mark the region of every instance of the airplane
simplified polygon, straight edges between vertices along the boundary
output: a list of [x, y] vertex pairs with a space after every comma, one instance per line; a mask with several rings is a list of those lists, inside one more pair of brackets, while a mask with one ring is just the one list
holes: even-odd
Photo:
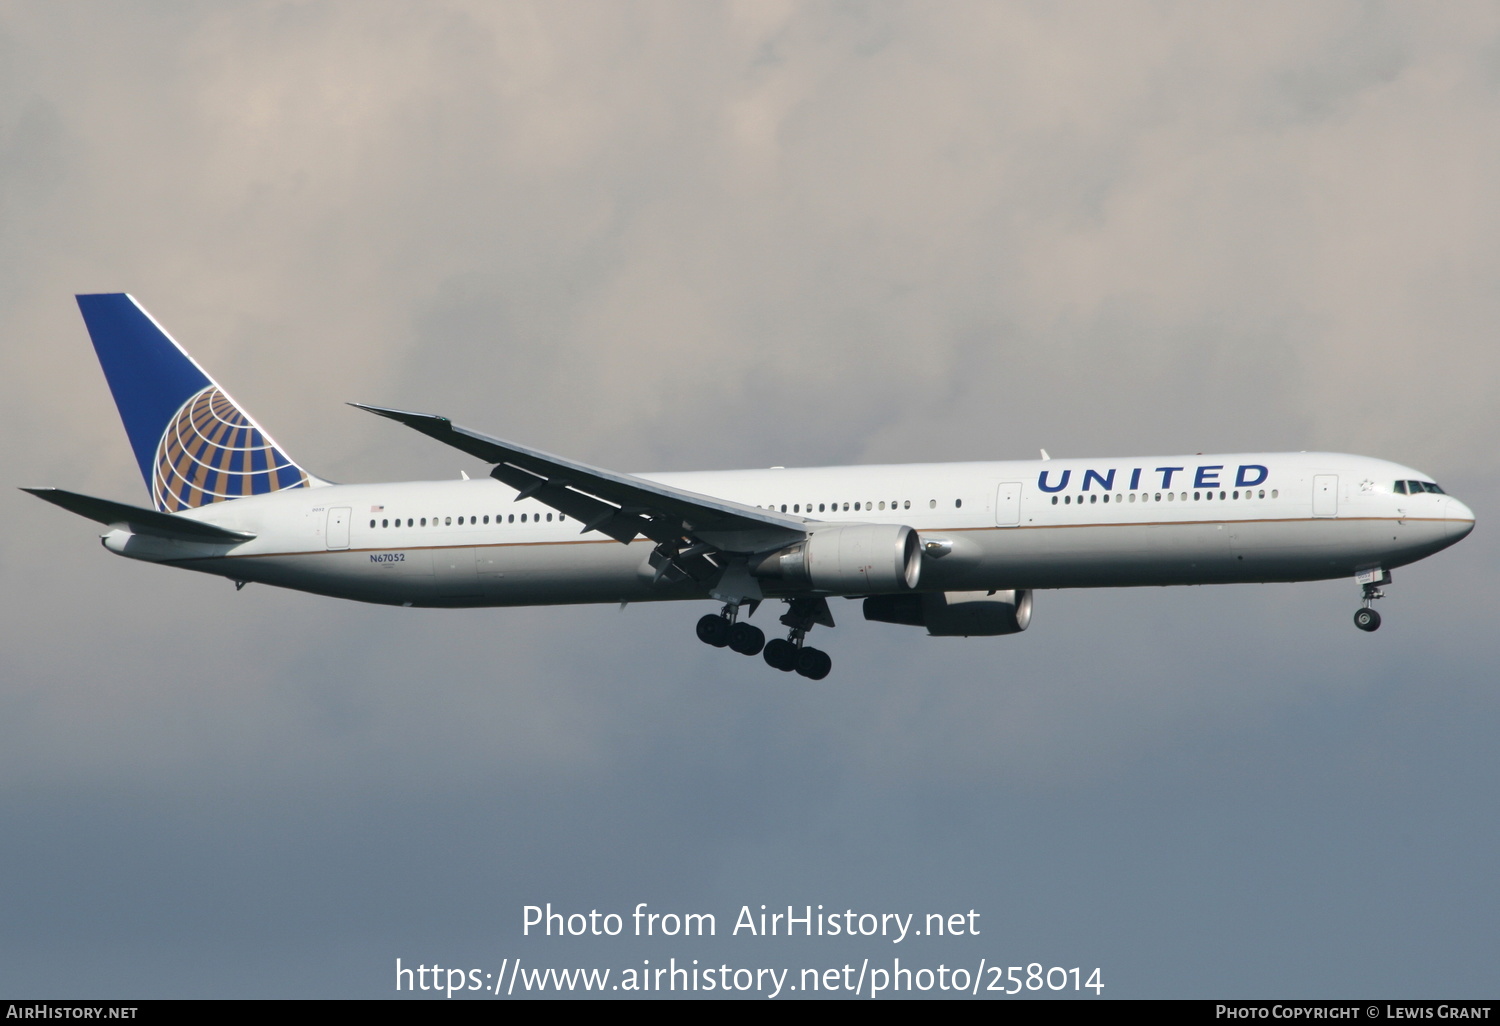
[[[334, 484], [305, 471], [128, 293], [78, 295], [80, 309], [150, 494], [149, 509], [54, 488], [26, 488], [29, 493], [104, 525], [103, 547], [130, 558], [226, 577], [348, 599], [408, 607], [477, 607], [680, 600], [715, 601], [722, 608], [697, 620], [697, 638], [816, 681], [829, 675], [832, 657], [805, 642], [814, 626], [835, 627], [829, 598], [861, 599], [867, 620], [926, 628], [931, 636], [1002, 636], [1027, 630], [1036, 590], [1352, 579], [1363, 589], [1354, 624], [1367, 633], [1381, 626], [1374, 605], [1397, 568], [1441, 551], [1472, 532], [1475, 513], [1418, 470], [1380, 459], [1331, 453], [1245, 453], [1129, 458], [1039, 460], [636, 474], [617, 473], [468, 430], [441, 416], [357, 403], [350, 405], [408, 426], [492, 466], [484, 478], [377, 484]], [[785, 636], [770, 639], [748, 620], [767, 599], [783, 601]]]

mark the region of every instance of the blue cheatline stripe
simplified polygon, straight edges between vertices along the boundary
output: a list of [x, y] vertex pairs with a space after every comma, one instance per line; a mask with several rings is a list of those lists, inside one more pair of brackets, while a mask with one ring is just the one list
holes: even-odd
[[147, 486], [151, 488], [154, 459], [162, 433], [186, 401], [211, 383], [201, 369], [165, 334], [127, 294], [77, 295], [77, 301]]

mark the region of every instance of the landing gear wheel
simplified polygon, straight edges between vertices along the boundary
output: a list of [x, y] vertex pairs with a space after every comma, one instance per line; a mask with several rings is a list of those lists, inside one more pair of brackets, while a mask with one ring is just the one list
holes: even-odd
[[797, 655], [796, 672], [801, 675], [812, 680], [820, 680], [826, 677], [831, 670], [831, 657], [822, 651], [815, 648], [805, 647]]
[[1372, 632], [1378, 629], [1381, 624], [1381, 618], [1378, 612], [1372, 608], [1362, 608], [1354, 614], [1354, 622], [1357, 628], [1363, 631]]
[[713, 614], [708, 614], [701, 617], [696, 626], [696, 632], [699, 639], [709, 645], [720, 648], [724, 647], [729, 643], [731, 626], [728, 620], [721, 616]]
[[798, 658], [798, 650], [793, 643], [785, 639], [777, 638], [766, 643], [762, 654], [764, 661], [772, 668], [786, 672], [792, 671], [796, 666]]
[[728, 646], [734, 651], [744, 655], [751, 656], [759, 654], [766, 645], [764, 632], [752, 624], [741, 622], [737, 622], [730, 627], [728, 637]]

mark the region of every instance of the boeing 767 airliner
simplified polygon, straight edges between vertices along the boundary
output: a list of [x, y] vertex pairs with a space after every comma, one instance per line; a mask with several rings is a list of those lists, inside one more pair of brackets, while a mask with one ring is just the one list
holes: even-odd
[[[44, 487], [28, 492], [107, 526], [101, 541], [110, 551], [140, 560], [337, 597], [404, 606], [459, 607], [713, 599], [722, 608], [697, 622], [698, 638], [817, 680], [830, 673], [831, 658], [804, 641], [814, 625], [834, 626], [829, 597], [861, 598], [866, 619], [923, 627], [934, 636], [994, 636], [1026, 630], [1035, 590], [1354, 578], [1364, 592], [1354, 623], [1367, 632], [1381, 625], [1373, 605], [1394, 569], [1452, 545], [1473, 530], [1474, 513], [1421, 472], [1383, 460], [1330, 453], [1257, 453], [1017, 461], [638, 474], [612, 472], [469, 431], [440, 416], [358, 404], [493, 465], [485, 478], [340, 486], [315, 477], [294, 460], [127, 294], [80, 295], [77, 300], [151, 496], [151, 509]], [[748, 620], [765, 599], [784, 601], [786, 636], [770, 640]]]

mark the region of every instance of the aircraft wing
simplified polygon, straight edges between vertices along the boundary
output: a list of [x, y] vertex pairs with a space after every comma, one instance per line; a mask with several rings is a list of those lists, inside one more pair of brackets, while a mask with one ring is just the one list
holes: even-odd
[[77, 514], [106, 525], [125, 524], [136, 534], [147, 534], [174, 540], [234, 544], [254, 539], [254, 534], [232, 530], [190, 518], [53, 488], [22, 488], [22, 490]]
[[[807, 534], [806, 519], [691, 492], [630, 475], [612, 472], [490, 437], [457, 426], [445, 417], [353, 403], [356, 407], [397, 421], [494, 465], [490, 475], [519, 491], [518, 498], [533, 498], [582, 523], [584, 533], [594, 529], [627, 544], [640, 534], [668, 547], [682, 559], [715, 551], [741, 553], [764, 552], [802, 540]], [[684, 539], [697, 543], [677, 554], [676, 543]]]

